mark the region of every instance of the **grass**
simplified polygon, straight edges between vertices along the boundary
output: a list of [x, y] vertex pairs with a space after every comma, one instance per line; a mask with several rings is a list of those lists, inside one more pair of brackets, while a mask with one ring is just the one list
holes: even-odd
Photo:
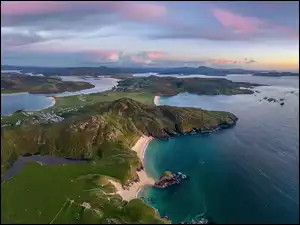
[[[18, 175], [11, 179], [1, 184], [1, 193], [2, 197], [1, 202], [2, 213], [1, 218], [1, 223], [52, 223], [56, 224], [61, 223], [131, 223], [135, 222], [144, 223], [166, 223], [166, 221], [157, 216], [156, 210], [149, 206], [140, 200], [133, 200], [129, 202], [123, 201], [119, 195], [113, 194], [115, 189], [105, 178], [107, 174], [98, 167], [99, 163], [91, 163], [86, 164], [68, 165], [42, 166], [36, 163], [28, 163], [22, 171]], [[82, 207], [84, 203], [88, 208]]]
[[1, 94], [9, 94], [18, 93], [27, 92], [25, 91], [20, 90], [16, 90], [6, 89], [8, 90], [5, 89], [3, 90], [1, 90]]
[[112, 91], [105, 91], [107, 92], [103, 92], [85, 95], [76, 95], [64, 97], [60, 97], [56, 98], [56, 104], [52, 107], [47, 110], [49, 110], [53, 108], [60, 109], [58, 108], [63, 108], [90, 105], [99, 102], [104, 102], [113, 101], [125, 97], [133, 99], [142, 103], [152, 105], [154, 104], [153, 100], [154, 96], [152, 94], [143, 92], [132, 92]]

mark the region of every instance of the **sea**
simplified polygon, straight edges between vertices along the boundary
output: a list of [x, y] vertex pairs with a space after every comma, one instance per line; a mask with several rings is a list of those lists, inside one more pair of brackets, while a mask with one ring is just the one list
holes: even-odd
[[[157, 189], [147, 186], [139, 192], [139, 197], [144, 197], [148, 203], [157, 209], [162, 216], [167, 216], [174, 224], [184, 220], [190, 222], [202, 218], [206, 218], [215, 223], [241, 223], [252, 224], [271, 223], [275, 224], [286, 223], [299, 224], [299, 79], [294, 77], [278, 78], [231, 75], [225, 78], [235, 81], [244, 81], [263, 84], [268, 86], [261, 86], [254, 89], [259, 92], [251, 95], [217, 96], [201, 96], [185, 93], [172, 97], [161, 97], [158, 105], [167, 105], [229, 111], [235, 114], [239, 119], [235, 128], [220, 131], [209, 135], [184, 136], [171, 138], [167, 141], [154, 139], [149, 145], [145, 153], [144, 162], [146, 173], [157, 180], [165, 170], [187, 174], [190, 179], [182, 181], [180, 185], [171, 187], [167, 189]], [[277, 102], [270, 102], [263, 99], [264, 97], [283, 98], [284, 105], [282, 106]]]

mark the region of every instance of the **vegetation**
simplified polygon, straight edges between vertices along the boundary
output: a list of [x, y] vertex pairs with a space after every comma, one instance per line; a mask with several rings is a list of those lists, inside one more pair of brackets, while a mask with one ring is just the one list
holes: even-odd
[[154, 104], [153, 99], [154, 96], [150, 93], [140, 92], [129, 92], [123, 93], [125, 92], [111, 91], [107, 91], [103, 92], [85, 95], [76, 95], [56, 98], [56, 104], [52, 107], [50, 109], [56, 108], [57, 109], [68, 107], [75, 107], [81, 105], [90, 105], [99, 102], [105, 102], [112, 101], [125, 97], [130, 98], [145, 104], [152, 105]]
[[[115, 190], [114, 186], [110, 184], [102, 173], [109, 173], [109, 170], [103, 171], [102, 161], [88, 164], [70, 165], [42, 166], [36, 163], [30, 163], [23, 169], [19, 175], [3, 183], [1, 187], [1, 207], [2, 211], [1, 218], [1, 223], [41, 223], [39, 224], [53, 223], [57, 224], [62, 223], [68, 224], [75, 223], [84, 224], [89, 223], [106, 224], [110, 223], [114, 224], [135, 223], [158, 224], [168, 223], [168, 221], [160, 218], [155, 209], [138, 199], [129, 202], [123, 201], [119, 195], [115, 194]], [[110, 163], [115, 163], [118, 161], [111, 158]]]
[[129, 149], [142, 134], [157, 137], [164, 137], [172, 134], [188, 132], [196, 128], [206, 129], [217, 124], [233, 124], [237, 119], [233, 114], [225, 112], [200, 110], [202, 109], [147, 105], [128, 98], [122, 98], [111, 102], [100, 102], [86, 105], [76, 112], [71, 112], [65, 115], [66, 119], [60, 123], [50, 124], [34, 124], [26, 123], [16, 127], [6, 127], [1, 129], [1, 175], [6, 171], [20, 155], [36, 154], [75, 157], [90, 160], [86, 164], [43, 166], [33, 163], [28, 164], [19, 174], [9, 180], [3, 181], [1, 188], [2, 199], [1, 203], [2, 211], [1, 222], [6, 223], [139, 223], [169, 223], [169, 221], [160, 218], [156, 210], [137, 199], [127, 202], [122, 200], [119, 195], [114, 194], [115, 190], [113, 186], [108, 183], [106, 178], [115, 179], [126, 185], [137, 177], [136, 170], [141, 167], [141, 163], [135, 152]]
[[60, 78], [56, 77], [31, 76], [27, 76], [15, 74], [13, 75], [5, 73], [1, 73], [1, 93], [9, 93], [28, 92], [34, 94], [49, 94], [65, 92], [67, 91], [70, 92], [78, 91], [94, 87], [94, 85], [86, 82], [82, 82], [62, 81]]
[[253, 84], [242, 82], [233, 82], [226, 79], [214, 78], [185, 78], [163, 77], [151, 76], [149, 77], [140, 77], [122, 80], [118, 84], [114, 90], [121, 91], [138, 91], [138, 90], [152, 93], [157, 95], [161, 95], [172, 96], [182, 92], [186, 92], [203, 95], [214, 95], [223, 94], [227, 95], [244, 94], [251, 94], [254, 92], [252, 90], [244, 89], [240, 89], [241, 87], [246, 88], [257, 86], [257, 84]]
[[224, 123], [229, 123], [236, 120], [236, 117], [231, 113], [215, 111], [210, 111], [192, 108], [185, 108], [166, 106], [161, 106], [157, 107], [143, 104], [128, 98], [124, 98], [111, 102], [104, 102], [86, 106], [76, 111], [69, 112], [64, 115], [66, 119], [62, 122], [53, 124], [25, 123], [20, 126], [3, 128], [1, 137], [2, 159], [2, 170], [10, 166], [10, 159], [12, 155], [23, 155], [27, 153], [47, 155], [66, 156], [73, 157], [92, 158], [103, 154], [103, 149], [115, 147], [117, 142], [119, 146], [130, 148], [139, 136], [143, 134], [158, 137], [165, 137], [170, 134], [188, 132], [196, 128], [208, 129], [213, 126]]

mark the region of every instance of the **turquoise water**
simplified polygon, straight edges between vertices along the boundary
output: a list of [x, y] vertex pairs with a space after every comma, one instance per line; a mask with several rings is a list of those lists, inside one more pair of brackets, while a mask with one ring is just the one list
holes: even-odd
[[[180, 171], [190, 176], [189, 180], [184, 182], [180, 185], [169, 189], [161, 190], [148, 187], [142, 190], [138, 195], [153, 198], [154, 203], [150, 203], [163, 215], [167, 215], [173, 222], [185, 220], [191, 220], [198, 216], [209, 217], [214, 223], [299, 223], [299, 182], [298, 178], [299, 160], [299, 91], [294, 82], [289, 86], [285, 80], [284, 86], [258, 87], [259, 93], [252, 95], [222, 96], [200, 96], [188, 94], [182, 94], [168, 98], [161, 98], [159, 103], [178, 106], [190, 106], [208, 109], [225, 110], [235, 113], [239, 118], [237, 125], [232, 129], [221, 131], [208, 136], [187, 136], [172, 138], [168, 141], [155, 140], [150, 143], [145, 154], [144, 162], [147, 173], [157, 179], [165, 170]], [[285, 105], [281, 106], [277, 103], [271, 103], [260, 99], [266, 96], [285, 99]]]

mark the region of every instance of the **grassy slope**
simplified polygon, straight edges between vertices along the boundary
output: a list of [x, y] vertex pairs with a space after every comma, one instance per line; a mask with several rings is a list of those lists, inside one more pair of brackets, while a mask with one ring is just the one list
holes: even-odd
[[[128, 202], [122, 201], [121, 196], [113, 194], [116, 189], [102, 176], [97, 165], [92, 163], [84, 165], [70, 165], [42, 166], [36, 163], [30, 163], [23, 169], [19, 175], [2, 184], [1, 189], [2, 201], [1, 199], [2, 217], [2, 223], [76, 223], [107, 223], [110, 221], [113, 223], [133, 223], [139, 221], [143, 223], [166, 223], [167, 221], [160, 219], [154, 209], [150, 207], [140, 200], [136, 200]], [[80, 205], [85, 202], [90, 205], [91, 209], [85, 209]], [[97, 170], [97, 174], [92, 173]]]
[[[207, 129], [224, 122], [231, 122], [236, 118], [233, 114], [225, 112], [211, 111], [203, 110], [192, 108], [185, 108], [165, 106], [156, 107], [142, 104], [131, 99], [125, 98], [110, 102], [98, 103], [81, 108], [80, 111], [67, 113], [63, 122], [52, 124], [26, 124], [13, 128], [9, 127], [1, 130], [1, 144], [2, 154], [1, 160], [2, 172], [9, 166], [16, 155], [23, 155], [27, 153], [35, 154], [35, 153], [47, 155], [67, 156], [92, 158], [99, 155], [103, 149], [112, 149], [118, 141], [119, 146], [123, 146], [129, 149], [141, 134], [147, 135], [151, 134], [156, 137], [164, 137], [169, 135], [166, 133], [182, 132], [186, 132], [190, 131], [194, 128], [200, 128]], [[114, 142], [114, 146], [110, 145]]]
[[[120, 92], [106, 91], [106, 92], [84, 95], [78, 95], [63, 97], [56, 98], [56, 104], [51, 108], [56, 108], [73, 107], [77, 105], [89, 105], [98, 102], [113, 101], [121, 98], [126, 97], [130, 98], [145, 104], [153, 105], [153, 95], [149, 93], [141, 92]], [[84, 99], [82, 100], [79, 99]]]

